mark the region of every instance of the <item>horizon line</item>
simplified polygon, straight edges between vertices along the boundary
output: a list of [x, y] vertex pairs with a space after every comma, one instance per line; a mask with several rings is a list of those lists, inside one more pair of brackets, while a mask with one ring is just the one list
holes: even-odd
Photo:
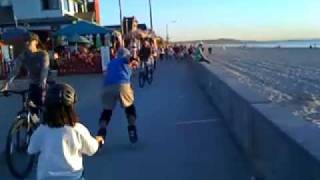
[[286, 39], [282, 39], [266, 40], [247, 40], [232, 38], [225, 38], [209, 39], [203, 39], [187, 40], [174, 40], [171, 42], [185, 42], [202, 41], [215, 41], [224, 40], [228, 41], [229, 40], [233, 41], [250, 42], [267, 42], [284, 41], [306, 41], [319, 40], [320, 42], [320, 37], [314, 38], [300, 38]]

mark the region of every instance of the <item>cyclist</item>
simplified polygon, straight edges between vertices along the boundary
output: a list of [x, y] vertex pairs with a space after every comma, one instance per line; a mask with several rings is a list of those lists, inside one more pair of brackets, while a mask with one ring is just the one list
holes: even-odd
[[147, 66], [147, 65], [149, 62], [152, 56], [152, 50], [150, 45], [148, 41], [147, 40], [143, 40], [143, 43], [141, 48], [139, 52], [139, 56], [142, 64], [141, 63], [142, 67]]
[[38, 117], [39, 107], [43, 105], [44, 94], [46, 86], [49, 69], [49, 57], [47, 52], [38, 48], [40, 41], [39, 36], [33, 33], [27, 33], [25, 39], [25, 50], [18, 56], [14, 62], [15, 64], [14, 68], [12, 72], [8, 77], [8, 79], [4, 81], [3, 86], [0, 90], [2, 92], [8, 90], [9, 86], [18, 75], [22, 67], [25, 67], [28, 71], [30, 82], [29, 90], [30, 90], [29, 96], [29, 100], [33, 102], [36, 107], [30, 108], [33, 115], [33, 120]]
[[106, 138], [107, 132], [107, 127], [111, 119], [112, 113], [116, 105], [117, 101], [120, 101], [125, 110], [126, 115], [128, 122], [128, 127], [129, 139], [131, 143], [136, 143], [138, 140], [136, 124], [136, 111], [134, 103], [134, 93], [130, 81], [132, 73], [132, 69], [136, 67], [138, 63], [136, 60], [132, 60], [130, 52], [128, 49], [122, 47], [118, 50], [116, 59], [114, 59], [109, 63], [104, 81], [104, 86], [102, 94], [103, 110], [100, 116], [100, 127], [98, 131], [98, 135]]
[[83, 174], [83, 154], [91, 156], [97, 152], [100, 143], [104, 143], [103, 137], [92, 137], [88, 129], [80, 123], [74, 109], [77, 98], [75, 90], [69, 84], [55, 84], [49, 88], [47, 94], [45, 102], [44, 121], [35, 131], [32, 135], [30, 141], [28, 148], [28, 153], [33, 154], [39, 154], [37, 173], [37, 179], [63, 179], [67, 180], [76, 179], [81, 179]]

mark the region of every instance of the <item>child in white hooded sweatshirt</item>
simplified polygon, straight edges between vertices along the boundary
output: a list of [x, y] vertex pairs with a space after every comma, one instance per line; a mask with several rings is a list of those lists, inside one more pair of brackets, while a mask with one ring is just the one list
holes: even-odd
[[59, 179], [68, 180], [78, 180], [83, 178], [83, 155], [93, 156], [97, 151], [100, 143], [105, 143], [102, 137], [98, 136], [94, 138], [86, 127], [80, 123], [74, 110], [74, 106], [77, 99], [75, 90], [69, 84], [55, 84], [48, 90], [45, 104], [44, 119], [44, 123], [36, 129], [31, 138], [28, 149], [28, 153], [33, 154], [39, 154], [37, 173], [37, 180], [44, 180]]

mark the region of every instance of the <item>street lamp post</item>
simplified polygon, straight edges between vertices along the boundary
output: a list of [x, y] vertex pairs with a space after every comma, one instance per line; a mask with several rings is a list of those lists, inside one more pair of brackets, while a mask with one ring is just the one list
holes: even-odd
[[153, 24], [152, 13], [152, 9], [151, 0], [149, 0], [149, 4], [150, 16], [150, 25], [152, 31], [153, 29]]
[[169, 42], [169, 37], [168, 26], [168, 22], [166, 25], [166, 40], [168, 44]]
[[124, 33], [123, 30], [123, 24], [122, 11], [121, 0], [119, 0], [119, 9], [120, 17], [120, 21], [121, 33], [123, 34]]

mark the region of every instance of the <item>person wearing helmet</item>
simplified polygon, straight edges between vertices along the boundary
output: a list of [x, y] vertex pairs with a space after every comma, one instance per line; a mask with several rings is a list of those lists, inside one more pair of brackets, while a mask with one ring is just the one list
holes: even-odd
[[76, 114], [74, 109], [77, 98], [75, 90], [69, 84], [54, 84], [48, 89], [45, 101], [44, 119], [43, 123], [38, 127], [32, 135], [30, 141], [28, 148], [28, 154], [39, 154], [37, 172], [37, 179], [63, 179], [68, 180], [81, 179], [83, 175], [83, 155], [93, 156], [97, 151], [100, 143], [104, 143], [103, 138], [98, 136], [94, 138], [90, 134], [89, 130], [85, 126], [81, 124]]
[[138, 62], [137, 60], [133, 59], [129, 50], [123, 47], [117, 51], [117, 57], [108, 64], [107, 70], [104, 81], [104, 85], [102, 95], [103, 111], [100, 116], [100, 128], [98, 131], [98, 135], [102, 136], [105, 138], [107, 134], [107, 127], [111, 119], [112, 113], [116, 105], [117, 101], [120, 101], [125, 110], [126, 115], [128, 122], [128, 128], [129, 138], [131, 143], [136, 143], [138, 140], [136, 125], [136, 111], [134, 103], [134, 93], [130, 81], [132, 73], [132, 69], [137, 66]]
[[38, 108], [31, 108], [31, 112], [35, 115], [39, 112], [39, 107], [43, 104], [44, 92], [46, 85], [48, 75], [49, 67], [49, 57], [47, 52], [38, 48], [40, 41], [39, 36], [33, 33], [27, 33], [25, 38], [26, 44], [25, 43], [26, 49], [16, 58], [14, 62], [15, 66], [12, 72], [8, 77], [8, 79], [4, 81], [3, 86], [0, 90], [2, 92], [8, 90], [9, 86], [18, 75], [22, 67], [24, 67], [27, 69], [30, 81], [29, 91], [30, 90], [29, 96], [29, 100], [31, 100]]

